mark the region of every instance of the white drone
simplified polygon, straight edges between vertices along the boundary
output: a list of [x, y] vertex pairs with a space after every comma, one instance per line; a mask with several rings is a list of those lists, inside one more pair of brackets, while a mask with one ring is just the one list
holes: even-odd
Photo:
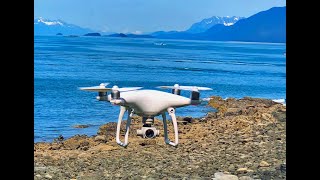
[[[199, 90], [212, 90], [212, 88], [191, 86], [179, 86], [177, 83], [173, 86], [158, 86], [158, 88], [168, 89], [172, 89], [172, 94], [166, 92], [155, 90], [137, 90], [143, 87], [131, 87], [119, 88], [117, 85], [110, 88], [105, 87], [110, 83], [101, 83], [100, 86], [88, 87], [80, 88], [80, 90], [98, 92], [97, 100], [102, 101], [107, 101], [115, 105], [120, 105], [120, 112], [117, 125], [116, 138], [116, 142], [121, 146], [126, 147], [128, 144], [128, 138], [132, 115], [136, 114], [143, 117], [143, 126], [141, 130], [137, 130], [137, 134], [145, 138], [154, 138], [160, 133], [153, 125], [155, 116], [162, 115], [164, 130], [164, 137], [165, 143], [174, 146], [178, 146], [178, 131], [177, 122], [175, 114], [175, 108], [191, 105], [195, 105], [200, 104], [200, 95]], [[171, 117], [174, 129], [175, 141], [171, 142], [168, 137], [166, 117], [165, 113], [166, 110]], [[124, 143], [120, 141], [120, 130], [121, 124], [125, 111], [128, 111], [128, 115], [126, 127], [125, 139]], [[181, 90], [186, 90], [191, 91], [191, 97], [187, 98], [180, 95]], [[106, 95], [108, 91], [112, 91], [110, 95]]]

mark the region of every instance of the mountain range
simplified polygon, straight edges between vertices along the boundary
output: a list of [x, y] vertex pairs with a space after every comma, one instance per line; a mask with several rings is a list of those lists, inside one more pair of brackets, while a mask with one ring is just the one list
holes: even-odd
[[281, 43], [286, 42], [286, 7], [275, 7], [268, 10], [260, 12], [256, 14], [245, 19], [240, 20], [231, 26], [226, 26], [216, 25], [212, 27], [203, 33], [198, 34], [198, 39], [210, 40], [231, 41], [245, 41], [268, 42], [277, 42]]
[[[286, 7], [274, 7], [266, 11], [262, 11], [247, 18], [235, 16], [229, 17], [230, 16], [224, 17], [214, 16], [193, 24], [190, 28], [185, 31], [159, 31], [149, 34], [140, 35], [116, 33], [108, 36], [114, 37], [145, 38], [178, 39], [204, 40], [223, 41], [240, 41], [263, 42], [275, 42], [286, 43]], [[38, 18], [34, 20], [34, 35], [55, 35], [60, 32], [64, 35], [82, 35], [94, 32], [93, 30], [66, 23], [60, 20], [53, 21], [42, 18]]]
[[227, 26], [221, 23], [220, 24], [216, 24], [205, 31], [200, 33], [191, 33], [187, 31], [183, 31], [179, 32], [178, 31], [162, 32], [156, 32], [152, 34], [155, 38], [176, 39], [184, 39], [203, 40], [226, 41], [238, 41], [271, 42], [277, 42], [281, 43], [286, 42], [286, 7], [275, 7], [268, 10], [260, 12], [249, 17], [240, 19], [232, 25]]
[[188, 33], [200, 33], [204, 32], [212, 27], [217, 24], [222, 24], [225, 26], [230, 26], [236, 23], [238, 20], [243, 19], [244, 19], [244, 17], [232, 16], [233, 17], [228, 16], [224, 17], [216, 16], [212, 16], [214, 17], [203, 19], [202, 21], [195, 23], [187, 30], [185, 31]]
[[83, 28], [79, 26], [67, 23], [63, 21], [59, 20], [49, 20], [41, 17], [39, 18], [34, 19], [34, 35], [55, 35], [59, 33], [63, 34], [64, 35], [82, 35], [88, 33], [95, 32], [92, 30], [87, 28]]

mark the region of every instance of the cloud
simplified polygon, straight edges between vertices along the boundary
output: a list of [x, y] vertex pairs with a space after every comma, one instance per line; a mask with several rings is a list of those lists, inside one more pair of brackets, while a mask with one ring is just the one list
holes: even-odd
[[131, 33], [134, 34], [138, 35], [142, 34], [142, 31], [137, 30]]

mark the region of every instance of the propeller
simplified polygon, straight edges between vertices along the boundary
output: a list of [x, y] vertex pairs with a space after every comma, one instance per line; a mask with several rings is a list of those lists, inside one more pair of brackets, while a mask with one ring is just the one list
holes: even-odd
[[[110, 91], [113, 89], [111, 88], [107, 88], [106, 86], [110, 84], [108, 83], [102, 83], [98, 86], [86, 87], [81, 87], [80, 90], [88, 91], [99, 92], [104, 92], [104, 93], [108, 91]], [[118, 88], [118, 86], [113, 86], [114, 90], [116, 89], [121, 92], [130, 91], [141, 89], [143, 87], [128, 87]]]
[[186, 90], [191, 91], [191, 95], [190, 99], [196, 104], [198, 104], [200, 100], [200, 95], [199, 90], [213, 90], [210, 88], [206, 87], [190, 86], [181, 86], [178, 84], [173, 85], [175, 86], [158, 86], [158, 88], [168, 89], [172, 89], [172, 94], [180, 95], [180, 91], [182, 90]]
[[181, 86], [177, 84], [173, 85], [175, 86], [158, 86], [157, 88], [167, 89], [171, 89], [186, 90], [190, 91], [205, 90], [212, 90], [212, 88], [205, 87], [191, 86]]
[[122, 87], [124, 88], [119, 88], [119, 91], [122, 92], [131, 91], [140, 89], [143, 87]]

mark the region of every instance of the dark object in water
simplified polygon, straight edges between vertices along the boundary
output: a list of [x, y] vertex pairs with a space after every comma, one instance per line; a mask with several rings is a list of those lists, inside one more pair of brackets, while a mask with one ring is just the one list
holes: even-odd
[[72, 127], [77, 128], [86, 128], [90, 126], [88, 125], [75, 125]]
[[88, 33], [83, 36], [101, 36], [101, 34], [99, 33]]

